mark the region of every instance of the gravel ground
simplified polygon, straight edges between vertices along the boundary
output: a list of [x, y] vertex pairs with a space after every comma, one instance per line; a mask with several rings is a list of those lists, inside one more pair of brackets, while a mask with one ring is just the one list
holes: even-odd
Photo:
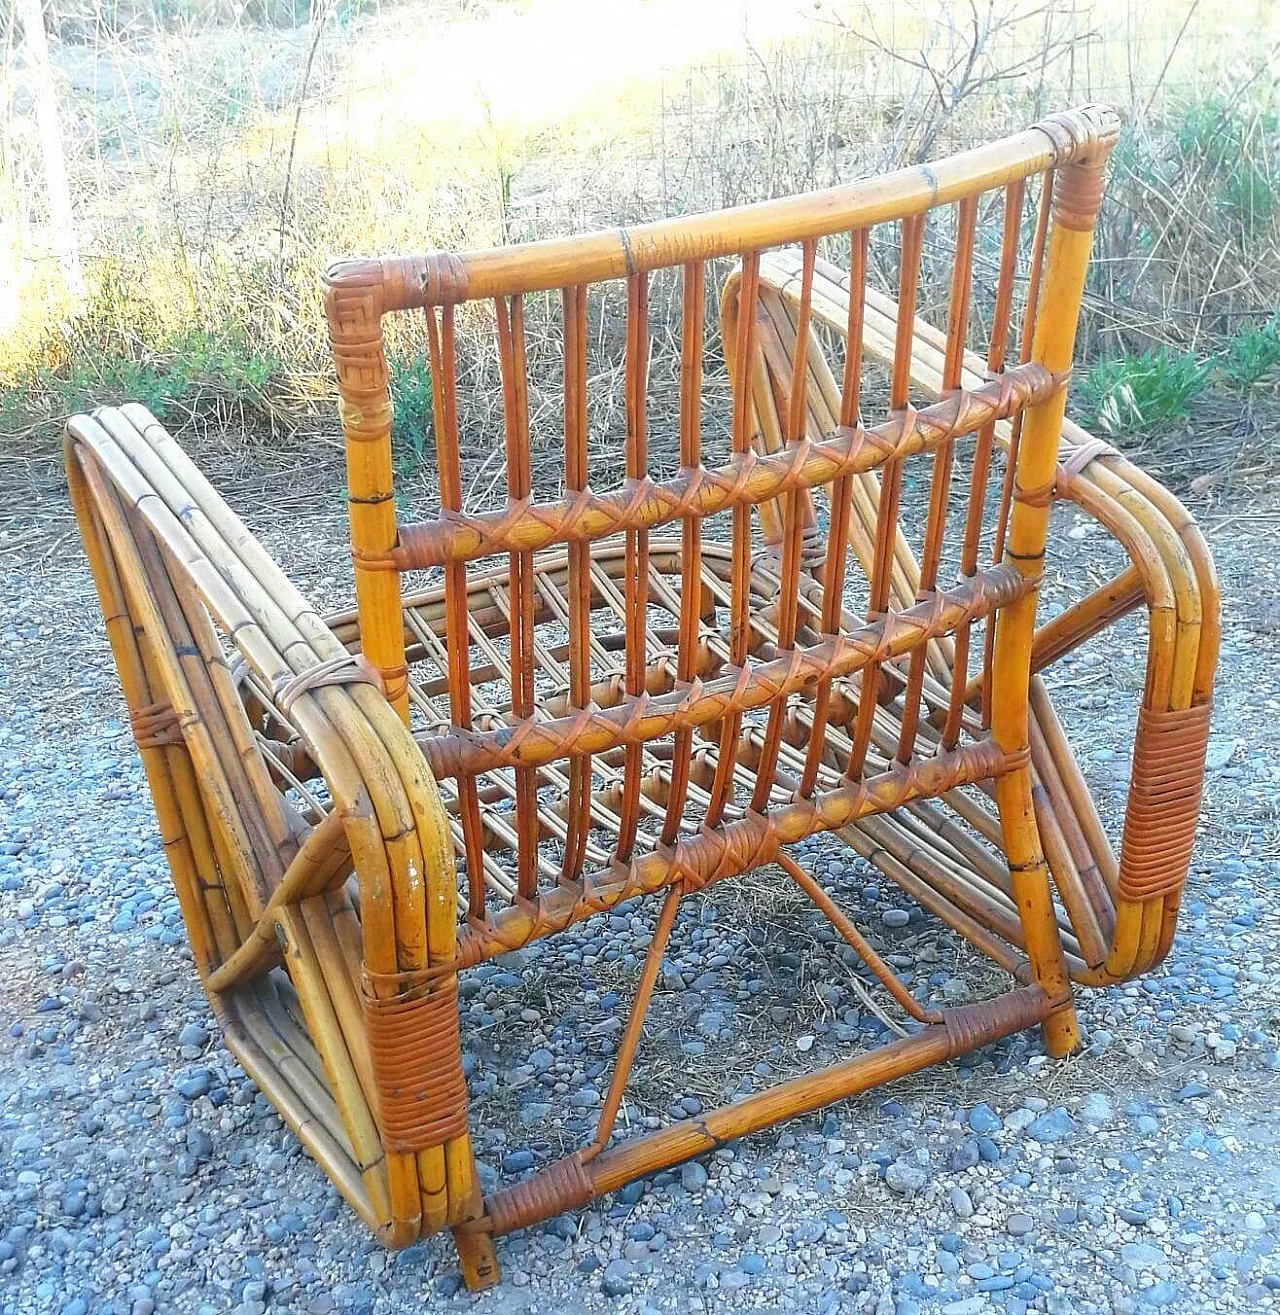
[[[440, 1237], [391, 1257], [376, 1246], [220, 1044], [194, 972], [90, 587], [60, 492], [52, 481], [36, 489], [35, 517], [15, 514], [0, 531], [0, 1020], [0, 1309], [15, 1312], [183, 1312], [616, 1311], [1025, 1312], [1257, 1311], [1280, 1303], [1280, 1115], [1276, 941], [1278, 740], [1273, 665], [1280, 657], [1280, 513], [1225, 509], [1205, 517], [1229, 600], [1206, 807], [1178, 942], [1162, 971], [1135, 986], [1080, 997], [1088, 1051], [1066, 1063], [1047, 1061], [1030, 1035], [745, 1141], [499, 1244], [504, 1286], [475, 1298], [459, 1290], [451, 1244]], [[830, 932], [768, 874], [686, 902], [667, 959], [631, 1109], [633, 1123], [688, 1111], [883, 1035]], [[464, 1019], [484, 1174], [510, 1178], [580, 1140], [600, 1098], [655, 909], [626, 908], [464, 980]], [[1132, 620], [1056, 673], [1071, 734], [1110, 819], [1123, 799], [1135, 696], [1142, 682], [1141, 630]], [[990, 974], [839, 845], [823, 842], [802, 857], [854, 911], [921, 994], [958, 999]], [[327, 497], [313, 504], [299, 490], [255, 517], [255, 527], [318, 597], [342, 594], [338, 482], [322, 469]], [[1107, 572], [1105, 545], [1078, 524], [1050, 568], [1059, 594]]]

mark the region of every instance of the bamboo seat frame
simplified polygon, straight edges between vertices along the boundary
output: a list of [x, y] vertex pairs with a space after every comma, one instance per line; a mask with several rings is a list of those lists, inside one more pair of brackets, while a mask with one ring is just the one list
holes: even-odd
[[[1071, 985], [1119, 982], [1158, 963], [1172, 939], [1198, 809], [1218, 630], [1213, 566], [1191, 518], [1157, 482], [1064, 419], [1066, 386], [1102, 177], [1118, 126], [1110, 110], [1086, 106], [963, 156], [825, 193], [617, 232], [487, 252], [340, 262], [327, 273], [326, 303], [343, 406], [357, 608], [326, 619], [311, 608], [155, 419], [134, 404], [72, 419], [66, 438], [71, 491], [198, 969], [228, 1045], [371, 1229], [391, 1248], [451, 1227], [469, 1287], [498, 1280], [493, 1238], [589, 1201], [646, 1173], [1039, 1023], [1051, 1055], [1078, 1043]], [[699, 1116], [621, 1141], [613, 1133], [680, 900], [775, 862], [831, 922], [910, 1024], [904, 1036]], [[596, 1132], [589, 1145], [484, 1198], [471, 1146], [458, 1014], [458, 975], [471, 967], [647, 893], [663, 895]], [[1148, 663], [1125, 829], [1117, 860], [1038, 672], [1141, 605], [1149, 616]], [[787, 845], [831, 833], [1010, 974], [1004, 995], [946, 1008], [917, 1000]], [[404, 525], [395, 506], [383, 317], [413, 310], [427, 315], [442, 512]], [[485, 299], [493, 303], [505, 399], [507, 503], [493, 510], [463, 505], [454, 311]], [[626, 480], [598, 494], [588, 480], [587, 285], [617, 278], [628, 288]], [[538, 501], [531, 486], [523, 299], [559, 288], [564, 340], [564, 498]], [[1131, 565], [1037, 630], [1036, 603], [1053, 499], [1069, 498], [1119, 540]], [[668, 268], [681, 277], [679, 472], [655, 479], [646, 456], [647, 279]], [[705, 262], [742, 256], [721, 295], [721, 323], [733, 394], [729, 464], [702, 464]], [[980, 196], [1003, 191], [1005, 227], [987, 359], [965, 350]], [[914, 314], [926, 214], [955, 206], [957, 249], [945, 332]], [[974, 444], [958, 580], [938, 579], [956, 451]], [[1017, 364], [1009, 331], [1025, 185], [1043, 178]], [[915, 553], [899, 515], [903, 465], [932, 460], [924, 546]], [[897, 301], [867, 286], [868, 233], [896, 224], [902, 248]], [[864, 358], [889, 368], [889, 419], [864, 428], [857, 391]], [[989, 471], [1005, 460], [991, 563], [979, 564]], [[847, 270], [818, 259], [818, 239], [850, 233]], [[401, 575], [428, 567], [444, 584], [404, 594]], [[864, 615], [845, 591], [852, 563], [867, 576]], [[844, 340], [842, 380], [825, 353], [830, 334]]]

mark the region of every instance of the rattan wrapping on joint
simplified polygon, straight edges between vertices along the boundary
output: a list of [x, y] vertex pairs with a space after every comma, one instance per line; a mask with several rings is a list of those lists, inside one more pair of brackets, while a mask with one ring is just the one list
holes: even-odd
[[1073, 481], [1097, 457], [1105, 455], [1118, 455], [1116, 448], [1104, 440], [1097, 438], [1091, 438], [1072, 450], [1060, 461], [1055, 480], [1055, 492], [1064, 495], [1068, 494]]
[[378, 670], [360, 653], [348, 653], [320, 663], [280, 684], [275, 693], [275, 700], [281, 712], [287, 716], [296, 700], [305, 693], [327, 686], [357, 683], [371, 684], [385, 694], [383, 682]]
[[525, 1227], [535, 1222], [588, 1204], [595, 1196], [578, 1152], [554, 1162], [545, 1169], [486, 1200], [495, 1235], [502, 1235]]
[[166, 702], [157, 702], [130, 711], [129, 718], [135, 741], [140, 748], [182, 744], [183, 738], [178, 716], [172, 705]]
[[1049, 506], [1052, 502], [1055, 494], [1056, 481], [1051, 481], [1034, 489], [1026, 490], [1015, 488], [1012, 496], [1015, 501], [1027, 506], [1041, 508]]
[[1192, 708], [1170, 711], [1140, 710], [1129, 800], [1123, 833], [1119, 888], [1120, 897], [1144, 902], [1180, 888], [1189, 865], [1203, 783], [1211, 706], [1210, 702]]
[[946, 1031], [953, 1055], [963, 1054], [985, 1043], [999, 1029], [1012, 1010], [1018, 1014], [1020, 1026], [1031, 1026], [1043, 1016], [1045, 1003], [1044, 995], [1037, 991], [1028, 991], [948, 1008], [942, 1011], [942, 1023]]
[[467, 1132], [467, 1095], [461, 1060], [456, 976], [433, 986], [415, 985], [411, 994], [381, 1000], [370, 995], [366, 984], [363, 1002], [371, 1059], [380, 1094], [379, 1117], [384, 1144], [390, 1152], [412, 1152], [440, 1145]]

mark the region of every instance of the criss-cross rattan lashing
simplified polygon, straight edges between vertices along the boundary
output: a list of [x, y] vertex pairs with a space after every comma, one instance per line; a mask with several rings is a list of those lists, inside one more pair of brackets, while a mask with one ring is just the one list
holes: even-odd
[[[1053, 1055], [1077, 1042], [1070, 982], [1110, 983], [1151, 967], [1169, 948], [1195, 827], [1217, 637], [1213, 568], [1188, 516], [1159, 485], [1063, 419], [1073, 343], [1114, 115], [1088, 106], [967, 154], [877, 180], [718, 214], [494, 251], [341, 262], [328, 272], [326, 293], [346, 438], [357, 610], [324, 620], [313, 612], [154, 420], [136, 406], [73, 420], [67, 443], [72, 489], [198, 965], [229, 1044], [377, 1234], [394, 1247], [451, 1225], [472, 1286], [497, 1278], [491, 1239], [738, 1136], [1039, 1022]], [[902, 1038], [697, 1117], [619, 1142], [615, 1129], [678, 903], [702, 887], [778, 863], [846, 940], [910, 1024]], [[593, 1138], [578, 1151], [482, 1200], [471, 1149], [458, 1013], [458, 973], [638, 895], [663, 898]], [[1150, 655], [1121, 852], [1117, 861], [1037, 672], [1142, 602], [1150, 611]], [[1012, 975], [1008, 993], [961, 1007], [919, 1002], [788, 846], [831, 831]], [[413, 523], [397, 516], [383, 319], [396, 313], [424, 318], [432, 382], [439, 511]], [[1132, 565], [1036, 630], [1036, 607], [1053, 499], [1071, 498], [1118, 537]], [[505, 435], [499, 496], [484, 493], [467, 427], [494, 360]], [[621, 289], [623, 434], [613, 443], [600, 416], [597, 347], [611, 325], [610, 289]], [[712, 278], [718, 280], [727, 395], [714, 393], [717, 346], [707, 327]], [[530, 377], [556, 371], [559, 405], [530, 408]], [[674, 299], [676, 328], [661, 342], [649, 320], [655, 297]], [[667, 416], [655, 404], [652, 357], [669, 349]]]

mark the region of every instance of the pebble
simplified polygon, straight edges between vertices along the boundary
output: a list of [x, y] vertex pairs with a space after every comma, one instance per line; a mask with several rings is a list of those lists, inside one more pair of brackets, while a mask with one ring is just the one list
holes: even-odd
[[1059, 1107], [1036, 1118], [1028, 1125], [1026, 1132], [1029, 1137], [1043, 1144], [1054, 1144], [1071, 1136], [1078, 1130], [1078, 1126], [1065, 1109]]
[[1110, 1097], [1104, 1092], [1091, 1092], [1086, 1095], [1081, 1103], [1080, 1113], [1085, 1123], [1091, 1127], [1100, 1127], [1110, 1123], [1114, 1116], [1114, 1110]]
[[605, 1267], [601, 1279], [601, 1291], [605, 1296], [613, 1298], [624, 1296], [632, 1292], [633, 1276], [630, 1264], [621, 1260], [613, 1260]]
[[973, 1167], [979, 1163], [981, 1158], [978, 1139], [970, 1138], [961, 1142], [954, 1147], [950, 1155], [949, 1166], [953, 1172], [959, 1172]]
[[202, 1048], [208, 1044], [208, 1034], [202, 1025], [195, 1023], [188, 1023], [181, 1030], [178, 1036], [178, 1043], [181, 1047]]
[[986, 1103], [978, 1103], [971, 1112], [968, 1120], [969, 1126], [975, 1133], [988, 1135], [1001, 1131], [1003, 1127], [1002, 1121]]
[[922, 1166], [898, 1159], [888, 1166], [885, 1176], [885, 1181], [892, 1191], [903, 1196], [912, 1197], [922, 1190], [929, 1180], [929, 1175]]
[[681, 1167], [681, 1183], [685, 1190], [692, 1193], [701, 1192], [706, 1186], [709, 1180], [708, 1172], [698, 1161], [689, 1161]]

